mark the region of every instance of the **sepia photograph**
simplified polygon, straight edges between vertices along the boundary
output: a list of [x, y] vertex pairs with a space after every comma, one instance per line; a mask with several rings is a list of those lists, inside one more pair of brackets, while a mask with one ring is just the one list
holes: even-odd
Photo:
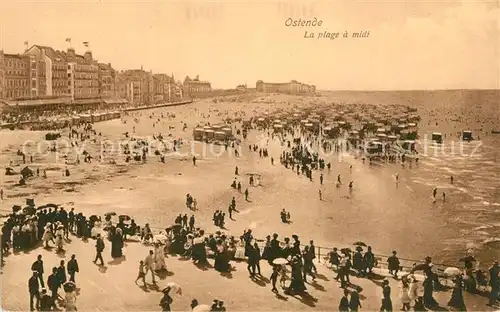
[[0, 0], [0, 235], [1, 247], [0, 302], [2, 311], [342, 311], [500, 311], [500, 35], [500, 0], [91, 0]]

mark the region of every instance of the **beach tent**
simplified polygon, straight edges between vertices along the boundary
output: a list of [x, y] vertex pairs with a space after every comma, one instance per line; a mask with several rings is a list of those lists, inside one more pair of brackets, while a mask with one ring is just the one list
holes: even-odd
[[215, 131], [214, 133], [214, 137], [216, 140], [225, 141], [227, 138], [227, 134], [225, 132], [221, 131]]
[[213, 130], [209, 129], [205, 130], [204, 131], [205, 137], [208, 139], [213, 139], [215, 135], [215, 132]]
[[195, 140], [201, 140], [203, 139], [204, 129], [202, 128], [195, 128], [193, 131], [193, 136]]
[[431, 140], [437, 143], [441, 143], [443, 142], [442, 138], [442, 134], [437, 132], [433, 132], [432, 134], [432, 138]]
[[470, 141], [473, 140], [472, 133], [472, 131], [470, 131], [466, 130], [462, 132], [462, 140], [466, 141]]

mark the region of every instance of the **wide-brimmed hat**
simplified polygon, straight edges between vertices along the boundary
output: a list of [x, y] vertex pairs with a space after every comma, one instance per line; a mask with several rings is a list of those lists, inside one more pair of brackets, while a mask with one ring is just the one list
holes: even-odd
[[386, 279], [384, 279], [382, 283], [384, 285], [389, 284], [389, 281]]

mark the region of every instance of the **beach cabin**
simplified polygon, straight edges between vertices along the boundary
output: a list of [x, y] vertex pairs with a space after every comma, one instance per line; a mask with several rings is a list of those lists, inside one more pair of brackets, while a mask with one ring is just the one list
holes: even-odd
[[411, 152], [415, 150], [415, 141], [413, 140], [405, 140], [402, 145], [403, 149]]
[[383, 151], [383, 143], [379, 141], [372, 141], [368, 143], [366, 147], [366, 152], [369, 154], [375, 154], [382, 153]]
[[228, 137], [227, 136], [225, 132], [221, 131], [214, 131], [214, 139], [220, 141], [226, 141]]
[[274, 124], [273, 126], [274, 132], [282, 132], [283, 130], [283, 125], [281, 124]]
[[197, 128], [193, 129], [193, 136], [194, 140], [201, 141], [203, 140], [204, 130], [203, 128]]
[[227, 137], [231, 137], [232, 135], [232, 129], [229, 127], [225, 127], [221, 129], [220, 130], [220, 131], [225, 133]]
[[473, 139], [472, 135], [472, 131], [466, 130], [462, 132], [462, 140], [465, 141], [472, 141]]
[[432, 135], [431, 141], [432, 139], [432, 141], [437, 143], [439, 144], [443, 143], [443, 136], [442, 134], [437, 132], [433, 132]]
[[81, 114], [83, 115], [79, 115], [80, 119], [83, 123], [91, 123], [92, 121], [92, 116], [89, 114]]
[[384, 133], [377, 133], [377, 135], [376, 135], [378, 140], [382, 141], [386, 141], [387, 139], [387, 135]]
[[204, 136], [206, 140], [210, 141], [214, 139], [215, 135], [215, 131], [211, 129], [204, 129]]

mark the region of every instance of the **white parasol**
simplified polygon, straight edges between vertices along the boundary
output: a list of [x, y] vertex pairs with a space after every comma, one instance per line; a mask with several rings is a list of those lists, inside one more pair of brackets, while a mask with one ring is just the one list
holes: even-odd
[[447, 267], [444, 271], [443, 273], [447, 276], [457, 276], [461, 274], [462, 273], [459, 268], [453, 267]]
[[163, 244], [165, 244], [167, 242], [168, 238], [163, 234], [158, 234], [153, 237], [153, 241], [156, 242]]
[[199, 305], [193, 308], [192, 312], [210, 312], [211, 310], [211, 306], [203, 304], [201, 305]]
[[170, 287], [171, 291], [172, 291], [176, 294], [182, 295], [182, 290], [181, 286], [176, 283], [172, 282], [169, 282], [167, 285], [167, 287]]
[[287, 259], [283, 258], [277, 258], [273, 260], [273, 264], [280, 265], [288, 264], [290, 262]]

